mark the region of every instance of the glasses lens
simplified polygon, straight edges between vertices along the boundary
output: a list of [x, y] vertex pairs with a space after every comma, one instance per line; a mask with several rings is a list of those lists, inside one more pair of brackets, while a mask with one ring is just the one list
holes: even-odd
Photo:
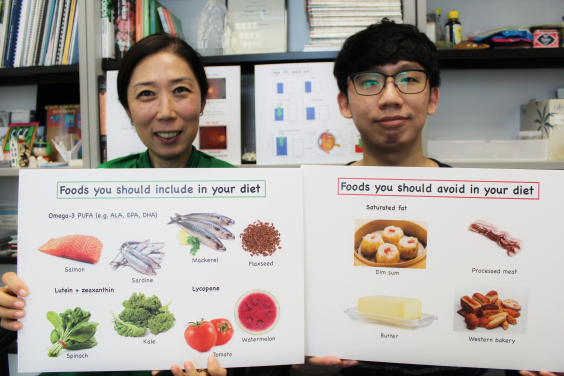
[[401, 92], [408, 94], [417, 93], [421, 92], [425, 89], [427, 80], [427, 76], [425, 72], [415, 71], [408, 71], [404, 72], [401, 72], [396, 75], [395, 81], [398, 88]]
[[354, 78], [354, 84], [358, 94], [363, 95], [373, 95], [377, 94], [382, 91], [385, 83], [385, 79], [382, 75], [375, 73], [364, 73], [359, 75]]

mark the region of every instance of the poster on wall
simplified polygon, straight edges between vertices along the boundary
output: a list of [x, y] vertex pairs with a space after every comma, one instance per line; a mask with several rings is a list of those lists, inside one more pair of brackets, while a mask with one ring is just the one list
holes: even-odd
[[564, 279], [561, 272], [564, 256], [558, 247], [564, 215], [561, 189], [564, 179], [559, 171], [423, 168], [304, 166], [304, 195], [306, 286], [306, 356], [332, 356], [363, 361], [506, 369], [564, 371], [564, 361], [556, 349], [564, 338], [564, 328], [557, 324], [564, 308]]
[[362, 143], [358, 132], [352, 121], [343, 117], [340, 113], [337, 101], [338, 88], [332, 73], [334, 63], [301, 63], [295, 64], [255, 65], [255, 101], [257, 164], [270, 165], [321, 164], [345, 164], [362, 158]]
[[[241, 165], [241, 81], [240, 66], [227, 66], [225, 67], [205, 67], [206, 73], [210, 87], [204, 112], [200, 119], [198, 134], [193, 144], [197, 149], [234, 165]], [[107, 142], [107, 152], [109, 160], [136, 153], [142, 153], [147, 149], [139, 138], [135, 129], [118, 99], [117, 88], [117, 71], [107, 71], [107, 102], [106, 106]]]
[[[163, 370], [190, 360], [198, 368], [206, 368], [208, 355], [214, 355], [223, 368], [303, 363], [304, 344], [303, 285], [303, 239], [301, 170], [297, 169], [190, 169], [189, 180], [182, 177], [182, 169], [154, 169], [149, 176], [139, 169], [96, 169], [92, 170], [21, 171], [20, 182], [18, 274], [30, 289], [19, 338], [19, 372], [117, 371], [122, 370]], [[37, 181], [41, 181], [45, 194], [37, 195]]]

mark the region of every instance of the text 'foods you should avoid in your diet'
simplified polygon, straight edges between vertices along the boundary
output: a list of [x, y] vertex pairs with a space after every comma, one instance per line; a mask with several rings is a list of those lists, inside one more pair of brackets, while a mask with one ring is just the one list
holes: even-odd
[[357, 229], [355, 233], [354, 246], [354, 251], [355, 265], [360, 266], [426, 268], [425, 260], [427, 253], [427, 237], [426, 222], [417, 223], [408, 221], [396, 220], [375, 220], [371, 221], [357, 220]]
[[214, 213], [194, 213], [183, 215], [176, 213], [174, 217], [170, 217], [171, 221], [166, 224], [177, 224], [181, 231], [177, 234], [182, 245], [192, 245], [191, 254], [194, 256], [199, 249], [201, 243], [215, 250], [222, 251], [227, 251], [221, 240], [230, 240], [235, 239], [234, 235], [224, 227], [235, 223], [235, 221], [223, 215]]
[[128, 241], [123, 243], [119, 249], [120, 250], [116, 257], [109, 263], [114, 266], [114, 270], [120, 268], [118, 267], [130, 266], [135, 270], [143, 274], [150, 275], [156, 275], [155, 269], [161, 269], [160, 265], [163, 261], [165, 253], [161, 251], [164, 246], [164, 242], [157, 242], [151, 243], [149, 239], [141, 242], [137, 241]]

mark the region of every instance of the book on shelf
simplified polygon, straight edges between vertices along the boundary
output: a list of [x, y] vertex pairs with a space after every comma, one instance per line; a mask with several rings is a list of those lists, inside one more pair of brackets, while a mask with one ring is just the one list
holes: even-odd
[[162, 27], [163, 27], [163, 31], [170, 34], [170, 32], [166, 18], [165, 13], [165, 8], [162, 6], [161, 6], [157, 8], [157, 9], [161, 23]]
[[19, 28], [20, 14], [21, 12], [22, 0], [12, 0], [12, 4], [9, 19], [8, 30], [5, 37], [6, 41], [4, 61], [4, 67], [14, 67], [14, 63], [16, 48], [16, 44], [17, 36]]
[[136, 2], [135, 9], [135, 30], [136, 42], [140, 41], [143, 37], [143, 2], [144, 1], [140, 0]]
[[115, 21], [115, 0], [102, 0], [101, 5], [101, 18], [102, 26], [101, 24], [102, 34], [102, 58], [109, 59], [115, 59], [115, 29], [114, 25]]
[[161, 22], [157, 9], [162, 6], [158, 1], [154, 0], [150, 0], [149, 7], [150, 34], [152, 34], [163, 31], [162, 23]]
[[119, 56], [120, 60], [123, 56], [136, 41], [136, 0], [123, 0], [117, 0], [116, 27], [115, 41], [117, 46], [116, 53]]
[[64, 47], [62, 54], [62, 58], [60, 64], [67, 65], [68, 61], [69, 52], [71, 47], [71, 42], [74, 25], [75, 27], [74, 19], [76, 16], [77, 0], [73, 0], [70, 8], [69, 19], [65, 38]]
[[149, 10], [150, 12], [149, 5], [149, 0], [142, 0], [143, 7], [142, 11], [143, 11], [142, 15], [143, 29], [142, 37], [146, 37], [146, 36], [150, 35], [150, 19]]
[[100, 163], [103, 163], [107, 161], [107, 134], [106, 111], [107, 94], [106, 87], [106, 75], [99, 75], [98, 78], [99, 104], [99, 110], [100, 132]]
[[11, 0], [0, 0], [1, 5], [3, 10], [0, 13], [0, 68], [4, 67], [4, 55], [6, 43], [6, 37], [9, 30], [10, 16], [11, 4]]

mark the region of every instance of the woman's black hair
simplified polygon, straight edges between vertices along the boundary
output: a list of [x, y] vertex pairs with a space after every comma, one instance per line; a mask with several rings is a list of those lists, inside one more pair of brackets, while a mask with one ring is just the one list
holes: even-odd
[[355, 73], [371, 70], [375, 67], [390, 64], [395, 64], [400, 61], [417, 62], [430, 73], [430, 87], [440, 87], [440, 73], [436, 47], [425, 34], [420, 32], [415, 26], [406, 24], [398, 24], [385, 18], [381, 22], [371, 25], [365, 29], [349, 37], [345, 42], [335, 61], [334, 72], [340, 92], [347, 95], [347, 81], [349, 76]]
[[118, 99], [124, 108], [129, 112], [129, 107], [127, 99], [127, 90], [135, 67], [144, 59], [155, 54], [162, 52], [168, 52], [176, 55], [185, 60], [191, 69], [197, 81], [201, 95], [201, 102], [204, 104], [209, 87], [202, 58], [199, 54], [183, 40], [170, 34], [161, 32], [146, 37], [131, 46], [120, 62], [117, 83]]

